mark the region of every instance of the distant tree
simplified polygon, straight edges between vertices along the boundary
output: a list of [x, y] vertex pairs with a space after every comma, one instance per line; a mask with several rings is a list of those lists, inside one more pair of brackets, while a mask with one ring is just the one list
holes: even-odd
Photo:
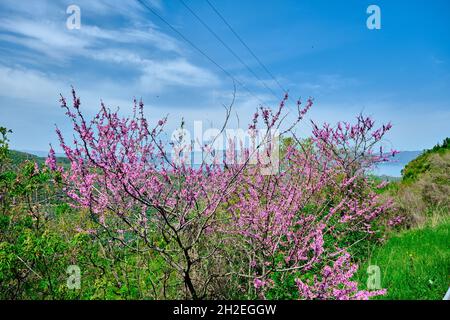
[[4, 127], [0, 127], [0, 170], [2, 170], [2, 166], [4, 166], [5, 165], [8, 158], [9, 153], [8, 136], [7, 138], [8, 133], [12, 133], [12, 131]]

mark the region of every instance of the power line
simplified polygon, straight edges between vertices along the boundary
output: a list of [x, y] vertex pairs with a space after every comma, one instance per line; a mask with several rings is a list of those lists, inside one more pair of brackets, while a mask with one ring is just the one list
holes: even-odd
[[208, 4], [213, 10], [221, 19], [228, 27], [230, 30], [236, 37], [241, 43], [241, 44], [245, 46], [250, 53], [260, 65], [266, 72], [277, 84], [283, 92], [287, 92], [286, 91], [276, 78], [274, 76], [250, 48], [226, 20], [214, 6], [209, 0], [205, 0]]
[[137, 0], [138, 2], [152, 13], [168, 26], [169, 28], [177, 34], [185, 41], [189, 44], [202, 55], [206, 58], [223, 72], [231, 79], [232, 79], [234, 83], [237, 83], [260, 102], [263, 106], [265, 103], [245, 86], [242, 82], [237, 79], [230, 73], [219, 64], [191, 41], [174, 27], [166, 20], [153, 9], [142, 0]]
[[265, 88], [269, 90], [276, 99], [279, 99], [279, 96], [269, 87], [267, 85], [240, 57], [232, 48], [226, 44], [216, 32], [209, 27], [207, 23], [196, 14], [192, 9], [192, 8], [187, 5], [185, 1], [181, 0], [179, 0], [188, 11], [190, 11], [193, 16], [212, 34], [236, 59], [238, 59], [241, 64], [245, 66], [248, 71], [260, 82], [263, 84]]

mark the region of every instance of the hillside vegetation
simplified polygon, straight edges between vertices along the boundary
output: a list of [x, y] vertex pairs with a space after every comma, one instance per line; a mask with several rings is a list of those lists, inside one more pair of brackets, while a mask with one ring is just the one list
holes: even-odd
[[427, 150], [415, 159], [408, 163], [402, 171], [402, 181], [389, 184], [389, 195], [395, 197], [396, 208], [401, 215], [407, 220], [406, 222], [409, 227], [419, 227], [431, 223], [435, 225], [448, 216], [450, 204], [450, 138], [446, 138], [443, 143], [437, 145], [431, 149]]
[[[24, 162], [28, 160], [36, 163], [40, 166], [44, 165], [45, 163], [46, 158], [45, 157], [41, 157], [25, 152], [13, 150], [9, 150], [9, 158], [10, 160], [12, 165], [17, 167], [18, 166]], [[70, 164], [67, 158], [63, 157], [58, 157], [57, 160], [58, 164], [62, 165], [63, 166], [67, 166]]]
[[442, 144], [438, 144], [431, 149], [425, 151], [420, 155], [416, 158], [408, 163], [402, 171], [403, 182], [410, 182], [417, 181], [419, 177], [423, 174], [436, 169], [436, 162], [435, 162], [438, 157], [445, 158], [450, 151], [450, 138], [447, 137]]
[[368, 278], [366, 271], [369, 266], [374, 265], [379, 267], [380, 273], [381, 287], [387, 289], [387, 295], [380, 298], [385, 299], [442, 299], [449, 286], [450, 256], [449, 244], [450, 222], [449, 208], [450, 190], [450, 139], [446, 138], [444, 142], [423, 153], [407, 165], [402, 172], [402, 180], [397, 182], [391, 182], [385, 191], [386, 196], [394, 198], [395, 204], [394, 214], [400, 214], [403, 219], [400, 227], [393, 227], [388, 234], [386, 242], [380, 246], [375, 246], [368, 250], [368, 256], [358, 274], [359, 283], [364, 285]]

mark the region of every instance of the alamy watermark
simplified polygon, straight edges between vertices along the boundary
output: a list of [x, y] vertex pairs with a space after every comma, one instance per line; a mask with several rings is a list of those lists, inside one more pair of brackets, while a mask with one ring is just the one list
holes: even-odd
[[66, 270], [66, 272], [69, 276], [66, 283], [68, 289], [80, 289], [81, 287], [81, 271], [78, 265], [70, 265]]
[[172, 152], [172, 161], [178, 165], [184, 164], [185, 165], [198, 166], [202, 164], [217, 165], [257, 165], [261, 174], [266, 175], [276, 174], [279, 170], [279, 160], [280, 135], [279, 131], [275, 129], [264, 130], [252, 129], [245, 130], [241, 129], [227, 129], [209, 128], [203, 131], [203, 125], [202, 121], [194, 121], [194, 127], [193, 134], [188, 130], [184, 128], [180, 128], [172, 132], [171, 138]]
[[381, 10], [379, 6], [377, 5], [369, 5], [366, 11], [369, 16], [366, 21], [366, 25], [369, 30], [377, 30], [381, 29]]
[[367, 269], [368, 278], [367, 281], [367, 289], [370, 290], [380, 290], [381, 288], [381, 271], [379, 266], [377, 265], [369, 265]]
[[66, 19], [66, 25], [67, 29], [72, 30], [81, 28], [81, 10], [79, 6], [72, 4], [67, 7], [66, 12], [66, 13], [71, 15]]

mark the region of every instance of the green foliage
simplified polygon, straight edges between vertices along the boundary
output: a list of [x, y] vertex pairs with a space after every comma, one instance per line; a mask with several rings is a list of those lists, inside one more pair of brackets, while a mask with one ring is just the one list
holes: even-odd
[[5, 163], [8, 158], [9, 155], [8, 142], [7, 134], [12, 132], [13, 131], [6, 129], [8, 128], [2, 127], [0, 125], [0, 165]]
[[419, 156], [415, 159], [408, 163], [402, 171], [403, 182], [412, 182], [417, 181], [420, 175], [430, 170], [431, 166], [430, 160], [430, 156], [435, 154], [442, 155], [450, 151], [450, 138], [448, 137], [444, 139], [443, 144], [438, 144], [431, 149], [425, 151]]
[[273, 282], [273, 288], [268, 291], [265, 297], [270, 300], [293, 300], [298, 299], [299, 294], [297, 286], [295, 284], [295, 278], [296, 278], [293, 274], [289, 274], [279, 272], [272, 274], [271, 279]]

